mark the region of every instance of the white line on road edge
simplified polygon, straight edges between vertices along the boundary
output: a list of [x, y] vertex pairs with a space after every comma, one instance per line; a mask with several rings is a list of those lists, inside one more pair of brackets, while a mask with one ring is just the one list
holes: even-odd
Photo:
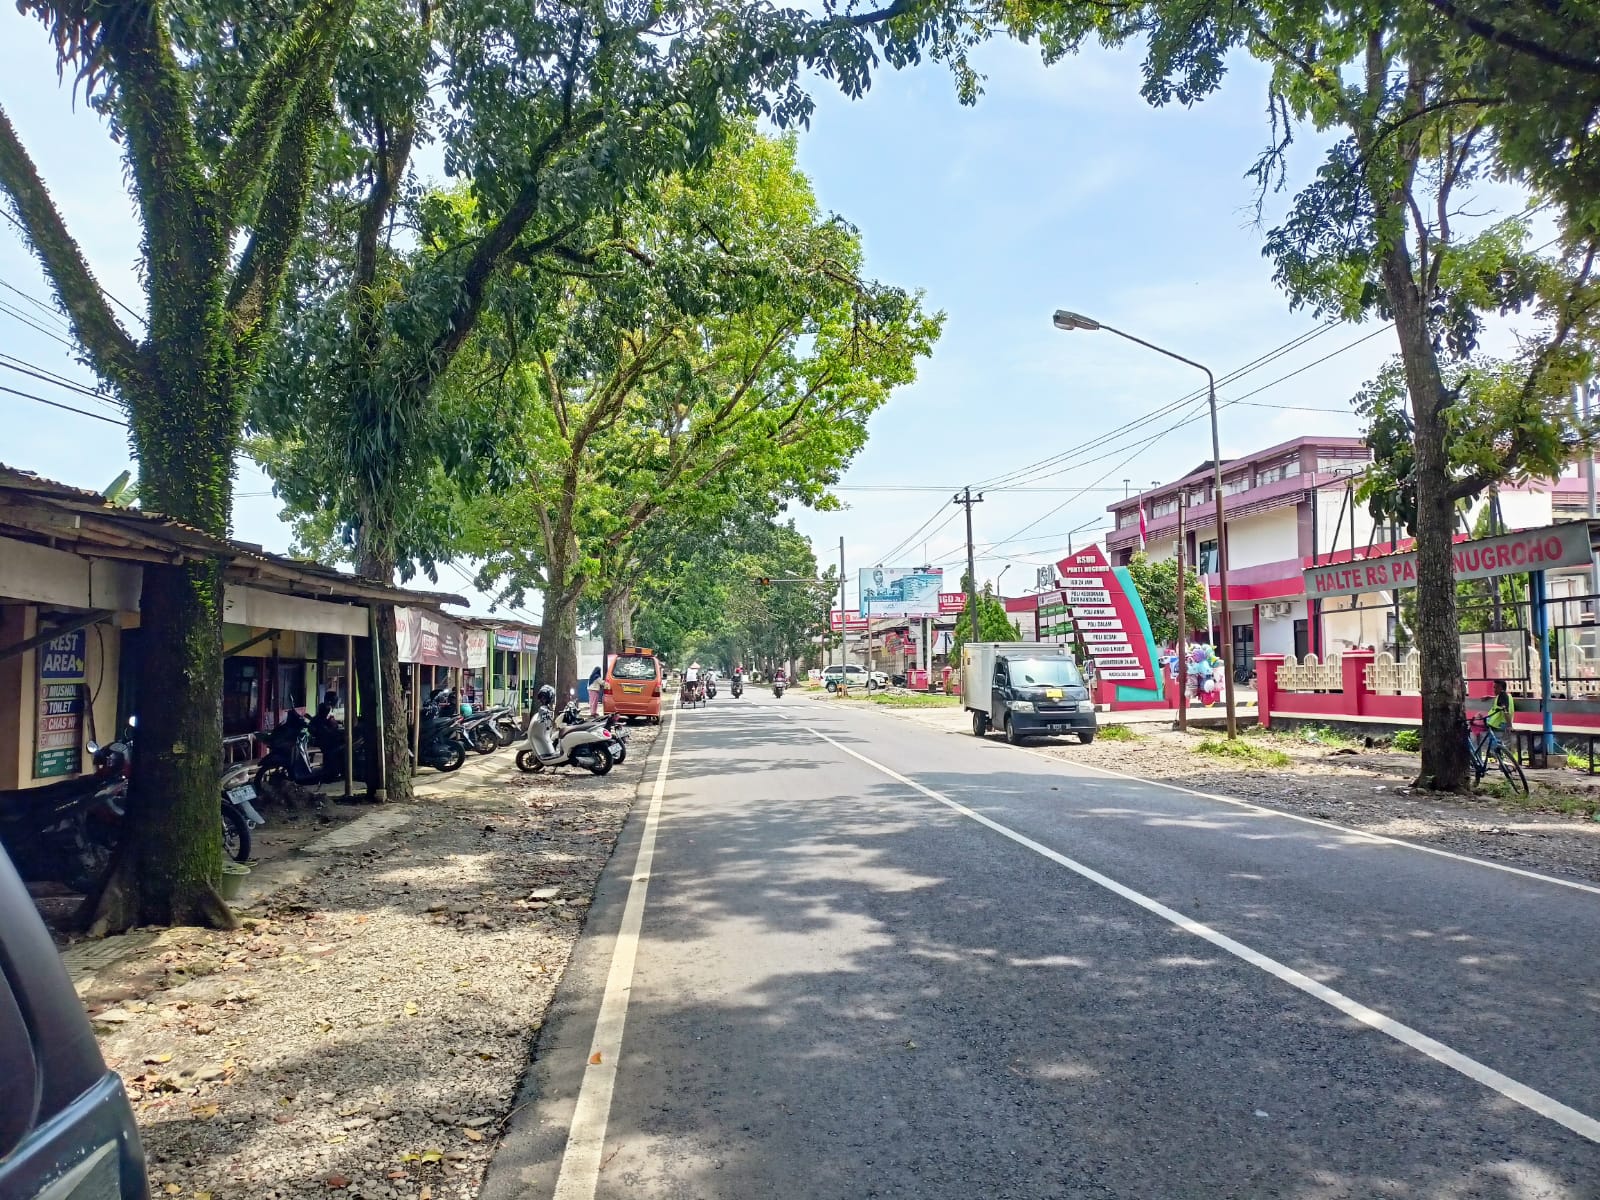
[[1346, 833], [1376, 842], [1405, 848], [1599, 896], [1600, 887], [1504, 864], [1338, 824], [1331, 821], [1289, 812], [1251, 801], [1204, 792], [1177, 784], [1169, 783], [1087, 763], [1078, 763], [1048, 755], [1040, 751], [1024, 748], [1024, 752], [1049, 762], [1068, 765], [1126, 780], [1145, 784], [1297, 821], [1323, 829]]
[[1600, 1121], [1568, 1106], [1481, 1063], [1423, 1033], [1357, 1001], [1121, 883], [935, 791], [854, 750], [807, 725], [808, 732], [868, 766], [1050, 860], [1122, 898], [1338, 1010], [1349, 1017], [1396, 1040], [1592, 1142], [1600, 1143]]
[[[1185, 786], [1100, 766], [1057, 757], [1036, 749], [1021, 747], [1023, 753], [1058, 766], [1072, 767], [1234, 806], [1311, 825], [1320, 829], [1337, 831], [1378, 843], [1404, 848], [1594, 895], [1600, 895], [1600, 887], [1418, 843], [1283, 810], [1258, 802], [1206, 792]], [[879, 713], [885, 717], [891, 717], [890, 713]]]
[[674, 709], [650, 802], [590, 1050], [554, 1192], [554, 1200], [591, 1200], [596, 1195], [604, 1141], [612, 1102], [659, 821], [679, 712]]

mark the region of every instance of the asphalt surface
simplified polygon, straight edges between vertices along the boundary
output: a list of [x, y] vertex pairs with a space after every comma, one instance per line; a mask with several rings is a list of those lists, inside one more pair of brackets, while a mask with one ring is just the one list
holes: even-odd
[[[1074, 766], [881, 713], [753, 692], [678, 715], [656, 821], [644, 795], [607, 871], [483, 1194], [486, 1200], [558, 1196], [563, 1200], [1059, 1197], [1600, 1198], [1600, 895]], [[1417, 1032], [1411, 1045], [1349, 1014], [1357, 1005]], [[1296, 972], [1348, 999], [1344, 1011], [1284, 980]], [[567, 1145], [571, 1128], [600, 1139], [588, 1172]], [[608, 1029], [620, 1039], [620, 1055], [589, 1060]], [[913, 783], [1004, 827], [1010, 837], [914, 787]], [[630, 891], [641, 923], [635, 944], [624, 920]], [[636, 875], [641, 839], [654, 845], [647, 872]], [[596, 1023], [609, 984], [611, 1022]]]

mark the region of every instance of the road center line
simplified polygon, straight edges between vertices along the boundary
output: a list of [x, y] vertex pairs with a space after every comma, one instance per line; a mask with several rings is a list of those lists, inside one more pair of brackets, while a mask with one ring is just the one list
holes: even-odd
[[678, 708], [674, 708], [655, 782], [590, 1049], [554, 1191], [554, 1200], [592, 1200], [596, 1193], [606, 1130], [609, 1119], [660, 817], [678, 719]]
[[1537, 1114], [1593, 1142], [1600, 1143], [1600, 1121], [1510, 1077], [1231, 938], [912, 779], [856, 751], [811, 726], [801, 726], [816, 737], [879, 772], [1061, 866], [1316, 999], [1473, 1080]]

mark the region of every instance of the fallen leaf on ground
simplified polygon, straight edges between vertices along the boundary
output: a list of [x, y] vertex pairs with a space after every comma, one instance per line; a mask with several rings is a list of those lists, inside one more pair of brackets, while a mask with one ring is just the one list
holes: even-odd
[[177, 1195], [181, 1193], [182, 1189], [180, 1185], [173, 1183], [169, 1183], [165, 1185], [164, 1191], [170, 1195]]
[[407, 1002], [404, 1010], [407, 1016], [415, 1016], [421, 1011], [415, 1002]]
[[419, 1157], [421, 1162], [426, 1163], [436, 1163], [443, 1160], [444, 1156], [442, 1150], [432, 1149], [423, 1151]]
[[331, 1189], [343, 1189], [349, 1187], [350, 1181], [348, 1177], [339, 1173], [334, 1173], [325, 1177], [324, 1182], [327, 1187]]
[[172, 1061], [173, 1055], [169, 1053], [158, 1054], [145, 1056], [142, 1061], [146, 1064], [156, 1065], [168, 1063]]
[[484, 1136], [482, 1132], [476, 1129], [466, 1128], [461, 1131], [470, 1141], [477, 1142], [483, 1141]]
[[420, 1192], [418, 1200], [432, 1200], [431, 1186], [424, 1184]]
[[601, 1052], [597, 1051], [592, 1053], [588, 1061], [589, 1061], [590, 1065], [599, 1065], [602, 1061], [602, 1056]]

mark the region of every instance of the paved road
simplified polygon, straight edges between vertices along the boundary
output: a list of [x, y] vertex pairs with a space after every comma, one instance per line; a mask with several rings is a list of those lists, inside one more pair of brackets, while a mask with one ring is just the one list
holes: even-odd
[[1091, 770], [876, 712], [754, 694], [679, 715], [649, 774], [671, 753], [653, 804], [642, 800], [607, 873], [484, 1196], [592, 1200], [1056, 1197], [1597, 1198], [1600, 1184], [1600, 890], [1523, 876]]

